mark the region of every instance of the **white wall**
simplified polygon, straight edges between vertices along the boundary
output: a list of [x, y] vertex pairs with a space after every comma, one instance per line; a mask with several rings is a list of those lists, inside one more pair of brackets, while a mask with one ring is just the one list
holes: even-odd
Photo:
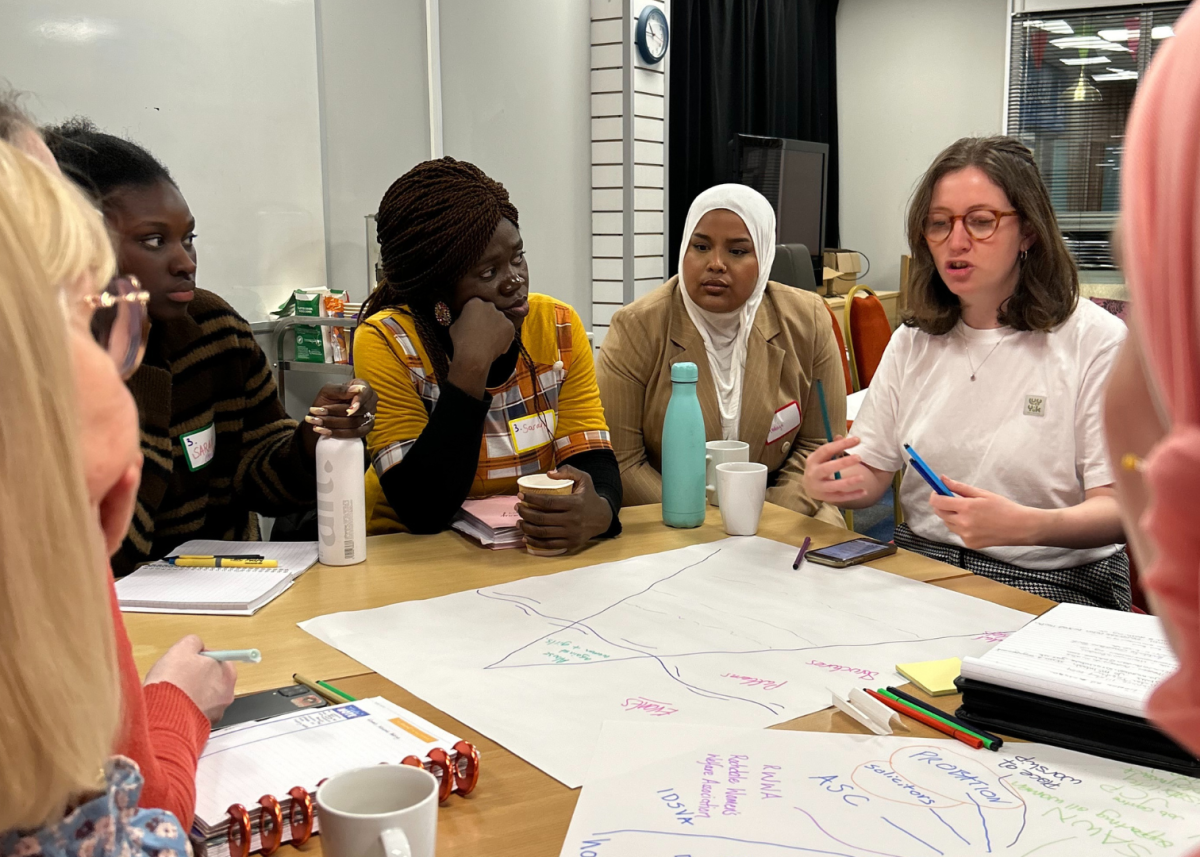
[[507, 0], [498, 3], [475, 0], [440, 0], [441, 58], [444, 154], [473, 162], [507, 188], [520, 213], [520, 229], [529, 254], [531, 289], [565, 300], [577, 309], [586, 327], [591, 327], [591, 294], [589, 4], [580, 0]]
[[999, 134], [1002, 128], [1007, 0], [840, 0], [837, 16], [837, 69], [841, 246], [864, 251], [871, 259], [872, 269], [863, 281], [877, 289], [898, 289], [900, 256], [908, 251], [903, 231], [907, 203], [915, 184], [939, 151], [962, 136]]
[[273, 0], [206, 0], [200, 4], [150, 3], [132, 0], [7, 0], [0, 4], [0, 76], [35, 96], [26, 105], [38, 120], [49, 124], [81, 113], [105, 130], [128, 137], [148, 147], [171, 170], [197, 219], [198, 284], [221, 294], [250, 319], [261, 319], [296, 287], [326, 284], [314, 18], [312, 3]]
[[326, 227], [330, 287], [348, 289], [353, 300], [364, 300], [368, 285], [365, 216], [375, 212], [385, 191], [396, 178], [429, 156], [428, 92], [426, 82], [424, 0], [315, 0], [318, 31]]

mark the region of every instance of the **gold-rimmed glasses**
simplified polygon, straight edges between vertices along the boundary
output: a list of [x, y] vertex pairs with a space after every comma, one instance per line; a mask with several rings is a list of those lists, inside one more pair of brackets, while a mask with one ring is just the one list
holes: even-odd
[[90, 329], [94, 338], [109, 354], [123, 379], [131, 377], [140, 364], [145, 351], [150, 325], [150, 320], [147, 307], [150, 296], [134, 276], [119, 276], [114, 278], [102, 292], [85, 296], [84, 301], [92, 310]]
[[926, 217], [923, 228], [923, 233], [928, 242], [941, 243], [948, 239], [952, 233], [955, 221], [962, 220], [966, 231], [974, 240], [985, 240], [994, 235], [1000, 224], [1002, 218], [1006, 216], [1019, 216], [1017, 211], [1000, 211], [988, 209], [976, 209], [962, 215], [951, 215], [943, 213], [932, 213]]

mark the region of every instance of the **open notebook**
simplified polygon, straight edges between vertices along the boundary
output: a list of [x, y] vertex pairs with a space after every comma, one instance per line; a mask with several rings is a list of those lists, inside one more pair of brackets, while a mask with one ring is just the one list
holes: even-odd
[[1153, 616], [1072, 604], [1061, 604], [1014, 633], [979, 658], [963, 657], [961, 674], [965, 678], [1136, 717], [1145, 717], [1145, 702], [1154, 687], [1177, 669], [1177, 662], [1165, 638], [1160, 620]]
[[291, 586], [292, 581], [317, 562], [317, 542], [240, 542], [205, 540], [193, 540], [180, 545], [171, 555], [207, 555], [256, 553], [278, 562], [277, 568], [212, 568], [178, 567], [162, 562], [150, 563], [115, 583], [121, 610], [125, 612], [183, 613], [251, 615]]
[[[213, 733], [200, 758], [197, 774], [197, 802], [193, 833], [206, 842], [208, 857], [236, 855], [240, 849], [229, 847], [230, 807], [239, 804], [250, 813], [250, 853], [261, 848], [262, 796], [273, 796], [279, 801], [283, 819], [282, 842], [305, 839], [287, 818], [302, 826], [301, 813], [292, 814], [292, 804], [307, 792], [314, 793], [320, 781], [344, 771], [376, 764], [419, 764], [438, 777], [443, 801], [454, 791], [465, 793], [473, 789], [478, 772], [478, 755], [474, 748], [448, 732], [379, 696], [335, 706], [298, 712], [255, 723], [241, 724]], [[319, 830], [319, 817], [311, 828]]]

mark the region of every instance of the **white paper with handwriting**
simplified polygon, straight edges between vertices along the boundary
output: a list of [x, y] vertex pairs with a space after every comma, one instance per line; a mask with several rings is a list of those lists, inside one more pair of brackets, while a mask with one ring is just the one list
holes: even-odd
[[831, 569], [810, 563], [793, 572], [796, 547], [756, 537], [729, 539], [431, 599], [315, 618], [299, 626], [569, 785], [580, 786], [604, 720], [710, 724], [762, 728], [829, 707], [831, 690], [902, 683], [894, 664], [980, 654], [1031, 619], [1028, 614], [870, 568]]
[[1200, 780], [1038, 744], [1006, 744], [999, 752], [975, 751], [955, 741], [692, 726], [607, 722], [561, 852], [562, 857], [772, 857], [792, 854], [849, 857], [926, 857], [986, 854], [1046, 857], [1141, 857], [1185, 855], [1200, 845]]

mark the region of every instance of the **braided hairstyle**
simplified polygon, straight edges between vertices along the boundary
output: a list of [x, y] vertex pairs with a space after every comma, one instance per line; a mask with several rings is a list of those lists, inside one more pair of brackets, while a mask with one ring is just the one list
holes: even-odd
[[[434, 306], [439, 301], [451, 302], [455, 285], [484, 253], [502, 217], [518, 226], [518, 213], [505, 188], [473, 164], [445, 157], [421, 163], [395, 181], [382, 198], [376, 218], [383, 279], [364, 305], [360, 318], [368, 318], [381, 310], [397, 308], [411, 316], [438, 379], [444, 381], [448, 376], [450, 339], [447, 330], [435, 321]], [[523, 356], [529, 360], [523, 344], [519, 344]]]
[[126, 187], [149, 187], [163, 180], [177, 186], [166, 167], [145, 149], [133, 142], [101, 131], [88, 118], [74, 117], [59, 125], [42, 128], [45, 140], [64, 173], [91, 194], [102, 206], [106, 205], [112, 193]]

